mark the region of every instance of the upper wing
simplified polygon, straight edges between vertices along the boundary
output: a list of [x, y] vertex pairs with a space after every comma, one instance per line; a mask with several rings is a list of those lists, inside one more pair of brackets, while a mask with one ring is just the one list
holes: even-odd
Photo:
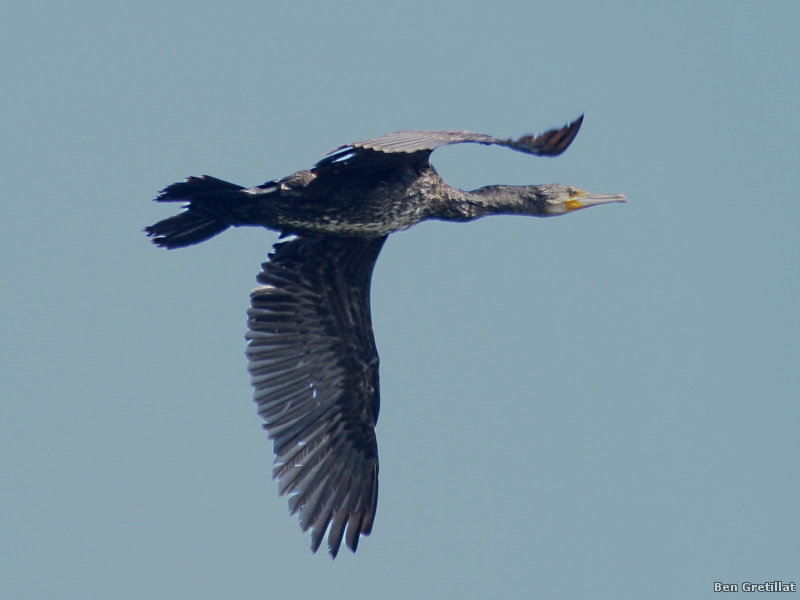
[[257, 279], [265, 286], [254, 289], [248, 314], [247, 353], [254, 395], [276, 453], [273, 476], [278, 479], [280, 494], [291, 493], [289, 503], [291, 514], [298, 512], [302, 531], [312, 528], [312, 549], [315, 553], [328, 529], [328, 548], [335, 558], [347, 527], [346, 545], [355, 552], [360, 536], [371, 533], [377, 503], [378, 481], [378, 455], [374, 428], [379, 412], [378, 357], [371, 326], [369, 293], [374, 264], [386, 238], [320, 238], [300, 237], [288, 242], [276, 244]]
[[402, 131], [389, 134], [381, 137], [341, 146], [332, 151], [316, 165], [317, 168], [348, 160], [359, 155], [359, 151], [371, 150], [389, 154], [394, 153], [411, 153], [423, 151], [430, 152], [441, 146], [460, 143], [478, 143], [488, 145], [499, 145], [508, 147], [518, 151], [541, 156], [557, 156], [564, 152], [576, 137], [583, 120], [583, 114], [579, 118], [561, 128], [553, 129], [539, 135], [526, 135], [514, 140], [510, 138], [505, 140], [482, 134], [466, 131]]

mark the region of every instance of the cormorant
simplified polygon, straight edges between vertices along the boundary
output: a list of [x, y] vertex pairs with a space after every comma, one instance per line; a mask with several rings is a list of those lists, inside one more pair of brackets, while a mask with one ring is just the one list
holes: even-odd
[[370, 317], [370, 282], [375, 261], [388, 235], [428, 219], [468, 221], [492, 214], [553, 216], [600, 204], [627, 201], [624, 195], [591, 194], [569, 185], [489, 186], [469, 192], [447, 185], [428, 161], [432, 151], [440, 146], [467, 142], [499, 145], [539, 156], [558, 156], [572, 143], [580, 128], [583, 116], [565, 126], [542, 134], [504, 140], [467, 131], [404, 131], [339, 147], [327, 155], [312, 168], [249, 189], [208, 176], [192, 177], [164, 188], [155, 200], [159, 202], [189, 202], [183, 212], [144, 229], [156, 245], [170, 249], [200, 243], [233, 226], [261, 226], [295, 238], [275, 245], [256, 280], [262, 285], [251, 292], [246, 351], [255, 401], [277, 455], [273, 472], [281, 495], [288, 494], [291, 514], [298, 513], [301, 530], [311, 529], [311, 549], [316, 553], [327, 530], [329, 553], [335, 558], [344, 536], [349, 549], [355, 552], [361, 535], [371, 534], [378, 496], [378, 454], [375, 430], [379, 409], [379, 362]]

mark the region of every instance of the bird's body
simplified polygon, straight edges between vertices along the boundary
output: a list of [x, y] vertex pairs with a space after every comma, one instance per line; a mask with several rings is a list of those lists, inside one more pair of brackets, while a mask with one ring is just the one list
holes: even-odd
[[[292, 232], [299, 235], [333, 235], [345, 237], [372, 237], [383, 236], [409, 227], [433, 216], [435, 209], [427, 199], [443, 192], [451, 193], [458, 191], [444, 183], [430, 164], [424, 166], [409, 162], [404, 168], [376, 172], [360, 173], [356, 176], [337, 168], [321, 168], [299, 172], [280, 180], [246, 190], [253, 198], [254, 219], [258, 225], [284, 232]], [[399, 189], [405, 190], [400, 197], [395, 191]]]
[[277, 244], [257, 279], [263, 286], [253, 290], [248, 318], [248, 364], [256, 402], [274, 446], [279, 492], [290, 494], [290, 511], [298, 513], [302, 530], [312, 528], [312, 549], [316, 551], [327, 531], [329, 551], [335, 557], [343, 538], [354, 552], [360, 536], [370, 534], [377, 504], [378, 460], [374, 428], [379, 412], [378, 356], [372, 332], [369, 298], [371, 274], [387, 235], [428, 219], [466, 221], [492, 214], [556, 215], [597, 204], [626, 201], [624, 196], [590, 194], [563, 184], [536, 186], [491, 186], [467, 193], [445, 183], [428, 161], [432, 151], [441, 145], [468, 142], [502, 145], [537, 155], [556, 156], [568, 147], [580, 128], [582, 118], [564, 127], [513, 141], [467, 132], [402, 132], [337, 148], [313, 168], [248, 189], [207, 176], [191, 178], [163, 189], [156, 201], [189, 201], [186, 211], [145, 229], [157, 245], [173, 248], [199, 243], [232, 226], [262, 226], [297, 238]]

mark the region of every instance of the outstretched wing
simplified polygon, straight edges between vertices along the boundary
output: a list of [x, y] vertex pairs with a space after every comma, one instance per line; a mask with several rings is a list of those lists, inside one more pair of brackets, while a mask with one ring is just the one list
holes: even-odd
[[370, 283], [374, 264], [386, 238], [322, 238], [300, 237], [288, 242], [276, 244], [257, 279], [263, 286], [253, 290], [248, 314], [247, 353], [255, 400], [273, 444], [276, 457], [273, 475], [278, 481], [280, 494], [290, 494], [289, 505], [292, 514], [298, 513], [301, 530], [312, 529], [312, 552], [318, 549], [327, 529], [329, 553], [336, 557], [346, 528], [346, 545], [355, 552], [360, 536], [371, 532], [377, 504], [378, 482], [378, 460], [375, 427], [379, 410], [378, 356], [374, 341], [370, 312]]
[[463, 143], [474, 143], [505, 146], [518, 151], [540, 156], [557, 156], [564, 152], [576, 137], [583, 121], [583, 114], [578, 119], [560, 128], [550, 130], [539, 135], [526, 135], [514, 140], [510, 138], [504, 140], [483, 134], [466, 131], [402, 131], [389, 134], [381, 137], [341, 146], [332, 151], [315, 166], [318, 168], [349, 160], [355, 157], [361, 158], [365, 152], [370, 150], [388, 154], [397, 153], [412, 153], [424, 151], [431, 152], [437, 148], [445, 145]]

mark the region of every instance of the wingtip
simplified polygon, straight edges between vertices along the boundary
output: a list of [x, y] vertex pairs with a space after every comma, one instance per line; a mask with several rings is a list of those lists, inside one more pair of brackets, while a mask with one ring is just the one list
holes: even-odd
[[541, 154], [542, 156], [556, 157], [560, 155], [568, 149], [574, 141], [580, 130], [586, 113], [582, 113], [579, 117], [561, 128], [550, 131], [540, 136], [545, 139]]
[[539, 156], [552, 157], [560, 156], [572, 143], [580, 130], [585, 114], [581, 114], [578, 118], [559, 128], [552, 129], [538, 135], [524, 135], [516, 140], [510, 139], [500, 143], [515, 150]]
[[149, 240], [154, 246], [162, 248], [171, 249], [173, 248], [167, 243], [166, 237], [162, 236], [155, 230], [153, 226], [148, 226], [141, 231], [147, 236]]

